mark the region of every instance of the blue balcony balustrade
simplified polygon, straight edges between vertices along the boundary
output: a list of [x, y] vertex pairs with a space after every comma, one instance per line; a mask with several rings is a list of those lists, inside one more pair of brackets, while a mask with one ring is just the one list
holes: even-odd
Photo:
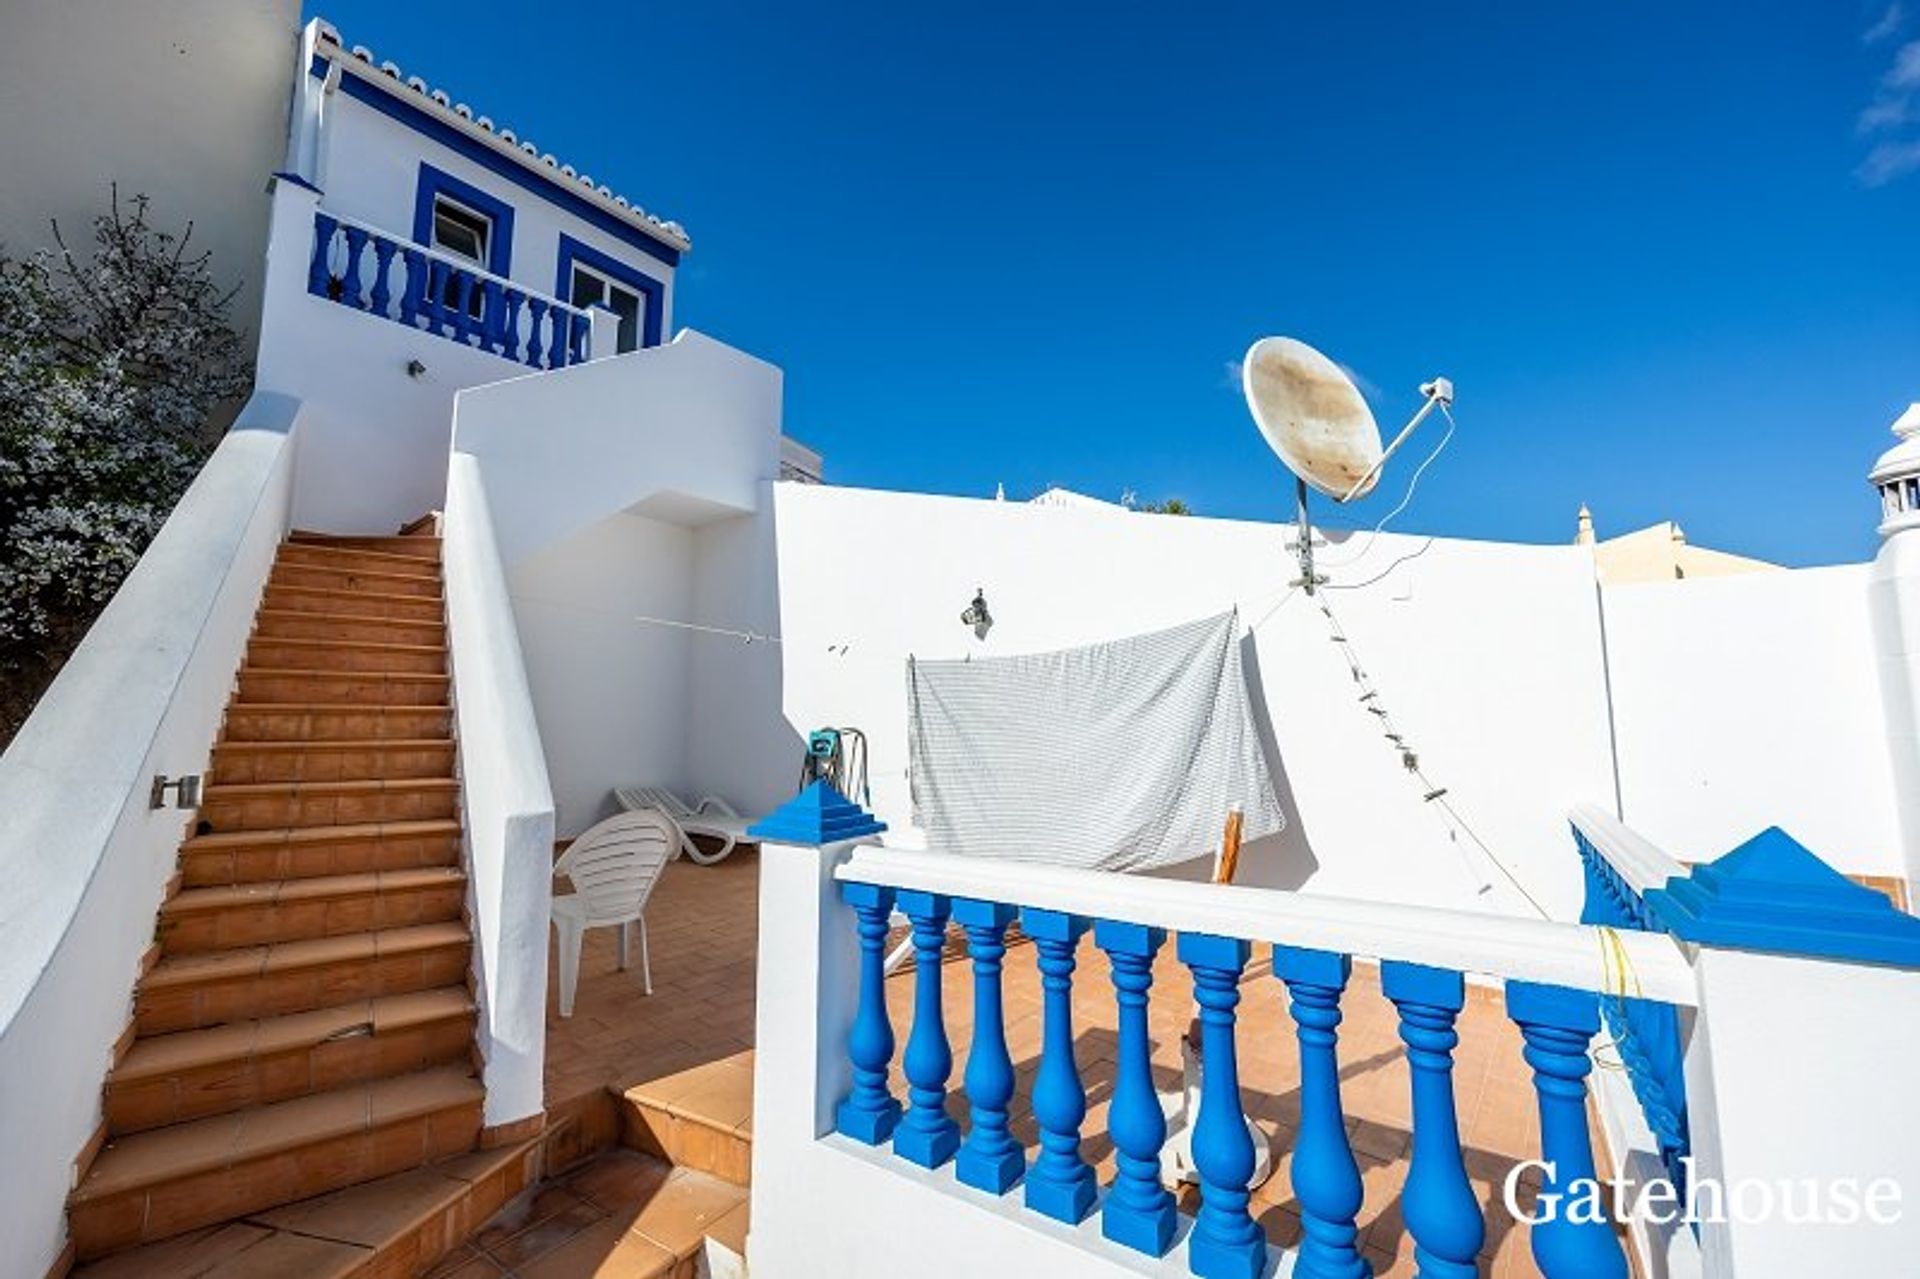
[[[1123, 1270], [1166, 1255], [1204, 1279], [1259, 1279], [1281, 1264], [1303, 1279], [1371, 1279], [1359, 1229], [1368, 1205], [1343, 1106], [1339, 1033], [1353, 960], [1348, 953], [1276, 942], [1269, 951], [1297, 1043], [1299, 1120], [1284, 1160], [1291, 1185], [1268, 1187], [1260, 1203], [1295, 1205], [1302, 1228], [1294, 1256], [1278, 1262], [1251, 1207], [1256, 1155], [1242, 1096], [1238, 1012], [1253, 940], [1196, 929], [1172, 932], [1183, 911], [1142, 907], [1139, 894], [1112, 887], [1118, 877], [883, 849], [854, 849], [835, 874], [859, 944], [858, 995], [846, 1048], [852, 1083], [836, 1109], [837, 1131], [923, 1169], [950, 1170], [952, 1195], [999, 1199], [994, 1221], [1025, 1215], [1051, 1233], [1072, 1225], [1080, 1247], [1104, 1249]], [[1469, 1180], [1454, 1095], [1454, 1053], [1466, 995], [1464, 971], [1384, 958], [1380, 988], [1396, 1009], [1411, 1081], [1411, 1153], [1396, 1198], [1422, 1279], [1465, 1279], [1480, 1272], [1488, 1206]], [[1462, 939], [1510, 926], [1525, 933], [1496, 940], [1479, 953], [1529, 973], [1593, 973], [1587, 989], [1507, 979], [1508, 1014], [1520, 1029], [1541, 1118], [1541, 1158], [1556, 1167], [1550, 1191], [1595, 1174], [1586, 1116], [1587, 1052], [1600, 1023], [1599, 938], [1591, 929], [1461, 914]], [[1186, 1135], [1200, 1195], [1190, 1219], [1162, 1181], [1170, 1125], [1154, 1084], [1149, 1000], [1170, 934], [1176, 958], [1190, 976], [1201, 1036], [1199, 1105]], [[1007, 930], [1017, 917], [1033, 948], [1026, 978], [1039, 988], [1038, 1060], [1028, 1099], [1039, 1142], [1031, 1163], [1008, 1125], [1020, 1102], [1007, 1021]], [[1609, 1226], [1570, 1220], [1533, 1227], [1531, 1248], [1546, 1279], [1625, 1279], [1625, 1252]], [[948, 1040], [941, 971], [949, 922], [964, 930], [971, 969], [971, 1024], [964, 1074], [968, 1122], [956, 1123], [946, 1103], [955, 1050]], [[887, 1086], [895, 1044], [888, 1020], [883, 953], [895, 907], [911, 927], [913, 1024], [898, 1061], [908, 1089], [905, 1109]], [[1655, 994], [1680, 999], [1695, 988], [1684, 957], [1639, 934], [1628, 945]], [[1081, 990], [1080, 1014], [1111, 997], [1116, 1034], [1111, 1055], [1076, 1053], [1075, 986], [1105, 982], [1102, 991]], [[1090, 1096], [1110, 1083], [1105, 1128], [1113, 1150], [1114, 1177], [1102, 1193], [1085, 1152], [1100, 1145], [1086, 1127]], [[1324, 939], [1326, 904], [1273, 893], [1273, 928], [1247, 930], [1285, 933], [1310, 924]], [[1083, 890], [1085, 900], [1159, 915], [1153, 923], [1125, 918], [1126, 910], [1061, 910]], [[981, 890], [1018, 894], [1024, 884], [1052, 905], [1016, 907]], [[1380, 921], [1370, 935], [1390, 949], [1394, 908], [1368, 904]], [[1155, 882], [1153, 898], [1188, 898], [1211, 886]], [[1184, 918], [1219, 920], [1216, 908], [1196, 896]], [[1410, 932], [1433, 927], [1431, 910], [1405, 922]]]
[[307, 289], [312, 295], [543, 371], [584, 362], [589, 356], [591, 325], [587, 313], [525, 289], [462, 260], [410, 243], [406, 240], [323, 211], [316, 211]]

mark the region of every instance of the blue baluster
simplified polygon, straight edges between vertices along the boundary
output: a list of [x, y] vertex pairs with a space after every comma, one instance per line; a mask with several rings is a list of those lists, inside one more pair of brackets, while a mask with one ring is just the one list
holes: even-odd
[[449, 311], [454, 340], [466, 345], [473, 326], [470, 304], [475, 280], [469, 271], [455, 267], [451, 274], [450, 288]]
[[1459, 1040], [1453, 1024], [1464, 1005], [1464, 979], [1458, 972], [1398, 961], [1384, 961], [1381, 966], [1383, 991], [1399, 1010], [1399, 1034], [1406, 1046], [1412, 1081], [1412, 1157], [1401, 1200], [1404, 1220], [1414, 1241], [1419, 1279], [1475, 1279], [1475, 1259], [1484, 1239], [1484, 1222], [1464, 1167], [1452, 1083], [1452, 1052]]
[[312, 295], [330, 297], [332, 277], [329, 262], [333, 242], [339, 224], [337, 219], [326, 213], [316, 210], [314, 218], [314, 246], [309, 268], [308, 288]]
[[1164, 1254], [1172, 1242], [1178, 1218], [1173, 1197], [1161, 1184], [1159, 1158], [1166, 1136], [1166, 1121], [1153, 1085], [1147, 1011], [1153, 961], [1167, 935], [1160, 929], [1101, 919], [1094, 924], [1095, 943], [1108, 954], [1117, 1003], [1116, 1079], [1107, 1123], [1116, 1151], [1116, 1174], [1102, 1209], [1102, 1234], [1109, 1239], [1154, 1257]]
[[1348, 1138], [1342, 1106], [1337, 1049], [1337, 1028], [1341, 1020], [1340, 1001], [1351, 971], [1351, 960], [1345, 954], [1275, 945], [1272, 957], [1273, 974], [1285, 983], [1300, 1050], [1300, 1120], [1291, 1163], [1292, 1188], [1300, 1209], [1302, 1232], [1294, 1273], [1302, 1279], [1367, 1279], [1373, 1269], [1358, 1253], [1356, 1217], [1363, 1204], [1363, 1184]]
[[1193, 972], [1196, 1002], [1200, 1005], [1202, 1079], [1199, 1113], [1192, 1122], [1191, 1153], [1201, 1188], [1201, 1202], [1189, 1240], [1189, 1269], [1207, 1279], [1256, 1279], [1266, 1265], [1266, 1238], [1249, 1213], [1250, 1183], [1256, 1164], [1256, 1153], [1241, 1103], [1234, 1032], [1239, 980], [1251, 950], [1248, 941], [1201, 933], [1182, 933], [1177, 940], [1177, 955]]
[[973, 1032], [964, 1081], [970, 1110], [970, 1128], [956, 1160], [956, 1177], [962, 1183], [997, 1195], [1003, 1194], [1022, 1178], [1026, 1167], [1024, 1149], [1009, 1135], [1007, 1110], [1016, 1082], [1005, 1036], [1002, 1003], [1002, 961], [1006, 948], [1003, 934], [1017, 913], [1011, 905], [957, 897], [952, 903], [952, 918], [966, 930], [974, 980]]
[[511, 360], [518, 360], [520, 351], [519, 318], [524, 295], [508, 285], [504, 290], [504, 315], [500, 335], [502, 339], [501, 354]]
[[893, 1135], [893, 1152], [925, 1168], [936, 1168], [952, 1158], [960, 1143], [959, 1126], [946, 1109], [947, 1083], [953, 1062], [944, 1024], [942, 1002], [942, 955], [951, 903], [946, 896], [903, 889], [897, 898], [900, 909], [909, 917], [915, 961], [915, 997], [914, 1018], [901, 1065], [908, 1084], [908, 1106]]
[[1086, 1095], [1075, 1064], [1071, 1001], [1071, 983], [1077, 942], [1091, 924], [1087, 918], [1051, 910], [1021, 908], [1022, 928], [1034, 942], [1043, 991], [1043, 1051], [1032, 1092], [1032, 1107], [1040, 1135], [1041, 1149], [1027, 1175], [1025, 1197], [1026, 1206], [1048, 1217], [1070, 1224], [1078, 1223], [1091, 1211], [1097, 1196], [1094, 1170], [1080, 1157], [1080, 1126], [1086, 1114]]
[[550, 306], [550, 345], [547, 354], [547, 369], [557, 369], [565, 367], [570, 313], [558, 305]]
[[500, 283], [492, 279], [480, 281], [482, 303], [478, 332], [479, 349], [492, 353], [501, 342], [501, 315], [503, 290]]
[[447, 292], [447, 282], [451, 267], [440, 259], [428, 259], [427, 281], [423, 301], [423, 311], [427, 320], [426, 331], [435, 336], [442, 336], [444, 328], [445, 299]]
[[376, 237], [373, 241], [375, 264], [374, 280], [370, 297], [371, 309], [374, 314], [386, 319], [392, 296], [390, 282], [390, 271], [396, 248], [393, 242], [383, 237]]
[[836, 1107], [836, 1131], [869, 1145], [880, 1145], [892, 1134], [901, 1116], [901, 1104], [888, 1090], [888, 1072], [894, 1049], [894, 1039], [887, 1012], [884, 985], [884, 947], [895, 891], [887, 887], [854, 883], [841, 884], [842, 898], [855, 912], [860, 951], [860, 985], [856, 1015], [849, 1034], [848, 1049], [854, 1076], [852, 1090]]
[[[1556, 986], [1510, 981], [1505, 988], [1507, 1012], [1523, 1032], [1525, 1060], [1533, 1067], [1541, 1121], [1542, 1158], [1553, 1171], [1544, 1180], [1542, 1194], [1556, 1194], [1565, 1206], [1568, 1187], [1577, 1183], [1593, 1184], [1597, 1174], [1587, 1121], [1585, 1079], [1591, 1068], [1587, 1047], [1599, 1027], [1598, 998], [1592, 993]], [[1563, 1211], [1531, 1227], [1531, 1248], [1542, 1273], [1553, 1279], [1626, 1279], [1629, 1269], [1619, 1243], [1606, 1221], [1575, 1220], [1573, 1214]]]
[[427, 258], [418, 248], [406, 246], [400, 250], [406, 269], [406, 277], [400, 300], [400, 322], [409, 327], [417, 327], [417, 322], [427, 295], [428, 277]]
[[527, 307], [529, 319], [529, 328], [525, 361], [528, 365], [537, 369], [543, 367], [541, 330], [543, 317], [549, 309], [548, 303], [538, 297], [528, 296]]
[[368, 232], [356, 226], [346, 225], [344, 230], [347, 247], [347, 260], [342, 276], [340, 302], [360, 310], [363, 306], [362, 286], [360, 277], [362, 255], [369, 238]]

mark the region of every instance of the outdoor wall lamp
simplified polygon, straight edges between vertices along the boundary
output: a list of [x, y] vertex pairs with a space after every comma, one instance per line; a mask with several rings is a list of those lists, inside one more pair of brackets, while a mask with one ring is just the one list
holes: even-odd
[[171, 779], [161, 774], [154, 776], [150, 792], [150, 808], [157, 810], [166, 807], [166, 795], [169, 790], [175, 791], [175, 806], [182, 809], [193, 809], [198, 807], [201, 799], [202, 779], [201, 775], [186, 775]]
[[993, 620], [984, 596], [984, 587], [979, 587], [971, 603], [960, 615], [961, 624], [972, 628], [976, 638], [984, 640], [993, 625]]

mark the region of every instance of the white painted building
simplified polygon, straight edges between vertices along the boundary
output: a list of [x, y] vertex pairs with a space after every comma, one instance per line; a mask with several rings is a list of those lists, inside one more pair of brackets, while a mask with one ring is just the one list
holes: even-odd
[[[1777, 825], [1838, 871], [1912, 886], [1920, 865], [1920, 559], [1911, 414], [1878, 469], [1886, 544], [1873, 565], [1619, 586], [1600, 582], [1592, 549], [1326, 531], [1324, 593], [1294, 591], [1287, 527], [1222, 519], [1124, 517], [1107, 503], [981, 501], [824, 485], [820, 455], [783, 436], [781, 370], [672, 323], [675, 275], [689, 236], [479, 113], [312, 23], [298, 41], [287, 146], [273, 182], [256, 396], [208, 469], [0, 764], [0, 1121], [16, 1191], [0, 1202], [6, 1273], [43, 1274], [63, 1253], [68, 1175], [102, 1121], [95, 1087], [122, 1033], [179, 838], [179, 814], [148, 807], [150, 779], [203, 773], [278, 543], [291, 530], [371, 537], [441, 511], [451, 694], [487, 1132], [540, 1121], [552, 845], [609, 815], [616, 786], [655, 784], [765, 814], [791, 799], [805, 734], [820, 725], [858, 726], [871, 744], [872, 810], [911, 849], [905, 660], [1035, 653], [1123, 637], [1238, 608], [1254, 706], [1289, 825], [1247, 849], [1238, 890], [957, 868], [937, 852], [770, 849], [761, 956], [802, 999], [762, 1000], [761, 1093], [757, 1181], [813, 1188], [768, 1211], [750, 1261], [765, 1275], [803, 1274], [807, 1230], [845, 1274], [889, 1272], [831, 1216], [866, 1196], [953, 1248], [934, 1273], [1037, 1268], [1124, 1274], [1106, 1242], [1033, 1229], [1012, 1205], [989, 1212], [823, 1139], [850, 1075], [841, 1050], [854, 1016], [853, 939], [835, 882], [987, 898], [1256, 941], [1280, 940], [1469, 971], [1476, 978], [1609, 990], [1594, 932], [1577, 925], [1596, 888], [1567, 827], [1574, 807], [1636, 899]], [[1818, 1126], [1920, 1132], [1914, 1100], [1874, 1062], [1920, 1049], [1920, 1018], [1884, 1016], [1920, 979], [1908, 959], [1734, 946], [1646, 929], [1628, 939], [1652, 997], [1685, 1010], [1695, 1135], [1723, 1169], [1787, 1170], [1791, 1158], [1759, 1154], [1768, 983], [1792, 1011], [1822, 1008], [1838, 1091], [1806, 1105], [1796, 1150], [1832, 1165]], [[1806, 1255], [1730, 1230], [1657, 1272], [1808, 1274]], [[1622, 1165], [1643, 1138], [1631, 1094], [1602, 1096]], [[1867, 1268], [1916, 1245], [1913, 1223], [1844, 1245]], [[1390, 743], [1356, 692], [1351, 663], [1362, 665], [1408, 741]], [[1914, 1142], [1884, 1140], [1873, 1155], [1920, 1190]], [[982, 637], [956, 619], [979, 590], [996, 624]], [[54, 1097], [26, 1085], [52, 1062], [77, 1083]], [[1408, 742], [1446, 803], [1408, 771]], [[1205, 879], [1205, 849], [1170, 878]]]

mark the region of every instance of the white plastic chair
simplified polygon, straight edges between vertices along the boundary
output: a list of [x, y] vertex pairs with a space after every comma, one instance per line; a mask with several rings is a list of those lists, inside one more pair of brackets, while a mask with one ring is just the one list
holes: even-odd
[[678, 833], [672, 822], [660, 813], [645, 810], [620, 813], [599, 823], [575, 840], [554, 866], [555, 875], [565, 874], [576, 889], [573, 894], [554, 896], [550, 915], [557, 934], [561, 1017], [572, 1016], [585, 929], [612, 925], [619, 928], [619, 968], [629, 968], [629, 926], [638, 922], [643, 981], [646, 994], [652, 994], [650, 967], [644, 910], [650, 894], [674, 852]]
[[[702, 798], [696, 806], [689, 806], [675, 793], [663, 787], [628, 786], [614, 789], [615, 798], [623, 809], [633, 811], [652, 809], [661, 812], [674, 825], [681, 850], [698, 865], [712, 865], [726, 858], [745, 834], [749, 822], [722, 799], [711, 795]], [[721, 848], [710, 854], [700, 848], [690, 836], [703, 835], [720, 841]]]

